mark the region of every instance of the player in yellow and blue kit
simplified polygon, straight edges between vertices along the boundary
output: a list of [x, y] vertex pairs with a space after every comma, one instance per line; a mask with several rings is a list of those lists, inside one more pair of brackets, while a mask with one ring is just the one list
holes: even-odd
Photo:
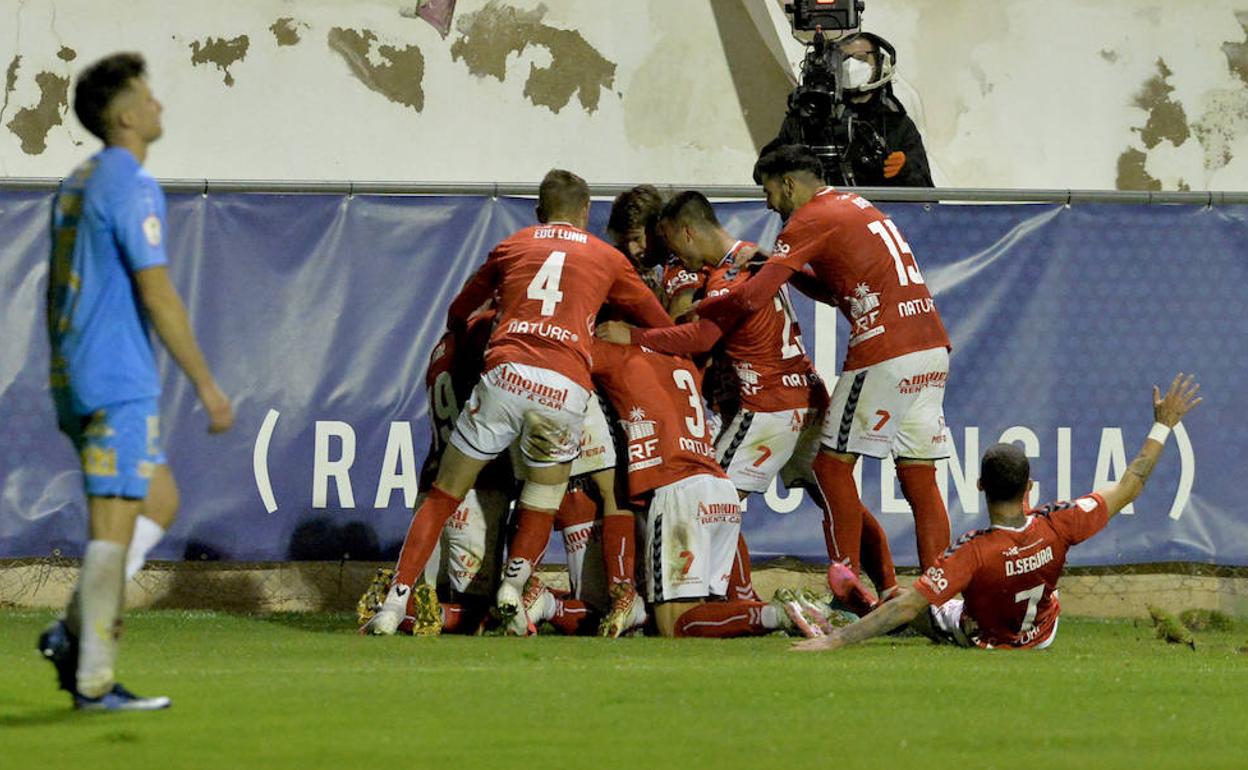
[[69, 691], [79, 709], [146, 710], [168, 707], [168, 698], [138, 698], [115, 681], [116, 632], [125, 581], [136, 572], [177, 513], [178, 491], [161, 449], [158, 404], [160, 385], [148, 328], [154, 329], [175, 361], [192, 381], [209, 416], [211, 433], [227, 430], [234, 420], [231, 404], [213, 378], [189, 326], [186, 310], [166, 272], [165, 201], [159, 185], [142, 167], [149, 145], [161, 136], [161, 107], [147, 84], [142, 56], [122, 53], [105, 58], [83, 72], [75, 88], [74, 110], [84, 126], [107, 145], [64, 180], [54, 202], [47, 314], [52, 352], [51, 383], [61, 430], [71, 438], [81, 457], [90, 519], [89, 539], [78, 584], [65, 615], [40, 636], [39, 649], [56, 666], [62, 689]]

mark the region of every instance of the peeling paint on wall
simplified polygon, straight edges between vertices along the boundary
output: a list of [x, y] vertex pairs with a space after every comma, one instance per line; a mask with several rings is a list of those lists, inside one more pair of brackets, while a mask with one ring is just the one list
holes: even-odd
[[7, 125], [11, 132], [21, 140], [21, 150], [30, 155], [37, 155], [45, 151], [48, 133], [52, 127], [62, 124], [62, 117], [67, 109], [67, 98], [69, 83], [69, 77], [62, 77], [50, 72], [40, 72], [34, 77], [41, 93], [40, 101], [36, 106], [21, 109]]
[[1134, 105], [1147, 111], [1148, 119], [1143, 129], [1137, 129], [1146, 148], [1151, 149], [1157, 146], [1162, 140], [1168, 140], [1176, 147], [1184, 143], [1191, 136], [1185, 111], [1182, 105], [1170, 98], [1174, 88], [1167, 81], [1173, 73], [1162, 58], [1157, 59], [1157, 74], [1146, 82], [1133, 100]]
[[213, 64], [224, 73], [224, 82], [226, 86], [232, 87], [235, 81], [229, 70], [230, 66], [244, 59], [249, 48], [249, 39], [247, 35], [242, 35], [229, 40], [222, 38], [208, 38], [203, 41], [195, 41], [190, 44], [192, 54], [191, 61], [192, 65]]
[[523, 93], [534, 105], [546, 107], [556, 114], [575, 96], [588, 114], [598, 109], [601, 92], [613, 88], [616, 64], [606, 59], [575, 30], [561, 29], [542, 23], [548, 9], [544, 4], [531, 11], [522, 11], [492, 0], [482, 10], [460, 18], [456, 26], [461, 36], [451, 47], [452, 58], [465, 63], [472, 74], [478, 77], [490, 76], [505, 82], [507, 56], [523, 54], [530, 46], [546, 48], [552, 61], [546, 68], [531, 64]]
[[77, 58], [77, 52], [72, 48], [62, 45], [57, 53], [57, 57], [63, 61], [70, 62]]
[[1227, 59], [1230, 70], [1246, 84], [1248, 84], [1248, 11], [1241, 11], [1236, 13], [1236, 19], [1245, 33], [1246, 41], [1242, 43], [1224, 42], [1221, 48]]
[[1121, 190], [1147, 190], [1160, 191], [1162, 187], [1160, 181], [1149, 175], [1146, 169], [1147, 153], [1135, 148], [1129, 148], [1121, 154], [1118, 160], [1116, 187]]
[[11, 95], [14, 92], [22, 58], [20, 54], [14, 57], [6, 69], [5, 86], [3, 102], [0, 106], [0, 117], [2, 117], [7, 111]]
[[298, 44], [301, 39], [299, 32], [299, 27], [307, 28], [307, 25], [298, 23], [294, 18], [289, 17], [285, 17], [277, 20], [269, 27], [279, 47], [292, 46]]
[[399, 47], [387, 45], [376, 46], [376, 54], [384, 63], [376, 64], [372, 54], [377, 38], [374, 32], [367, 30], [360, 31], [335, 27], [328, 34], [327, 44], [345, 60], [352, 74], [371, 90], [381, 94], [391, 101], [411, 108], [418, 112], [424, 109], [423, 79], [425, 68], [424, 56], [417, 46]]

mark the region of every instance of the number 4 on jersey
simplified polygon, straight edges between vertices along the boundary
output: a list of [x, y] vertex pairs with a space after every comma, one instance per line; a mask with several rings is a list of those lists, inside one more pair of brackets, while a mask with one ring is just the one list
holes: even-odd
[[555, 312], [557, 306], [564, 296], [560, 289], [560, 284], [566, 253], [562, 251], [554, 251], [546, 259], [528, 286], [527, 295], [529, 299], [540, 301], [542, 305], [540, 311], [541, 316], [552, 316]]

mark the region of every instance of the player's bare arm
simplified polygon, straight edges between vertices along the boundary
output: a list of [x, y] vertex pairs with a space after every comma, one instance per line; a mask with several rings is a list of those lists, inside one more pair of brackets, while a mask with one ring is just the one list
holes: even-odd
[[1181, 421], [1182, 417], [1204, 400], [1198, 396], [1199, 384], [1195, 382], [1193, 375], [1185, 375], [1180, 372], [1172, 381], [1163, 398], [1157, 385], [1153, 389], [1153, 402], [1155, 423], [1139, 452], [1129, 465], [1126, 473], [1116, 484], [1096, 492], [1104, 499], [1111, 517], [1138, 497], [1152, 473], [1164, 449], [1164, 443], [1170, 431]]
[[141, 300], [161, 341], [179, 366], [195, 386], [197, 393], [209, 416], [209, 433], [222, 433], [233, 425], [234, 415], [229, 398], [216, 383], [191, 329], [185, 306], [169, 278], [166, 267], [158, 266], [139, 271], [134, 276]]
[[877, 609], [871, 612], [854, 623], [826, 636], [802, 641], [793, 645], [793, 650], [806, 652], [836, 649], [884, 634], [915, 619], [930, 606], [928, 600], [912, 588], [905, 588], [893, 599], [884, 603]]

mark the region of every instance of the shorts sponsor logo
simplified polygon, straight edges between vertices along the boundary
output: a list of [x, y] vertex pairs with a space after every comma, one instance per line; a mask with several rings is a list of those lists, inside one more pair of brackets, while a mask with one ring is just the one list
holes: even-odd
[[935, 312], [935, 307], [934, 300], [929, 297], [904, 301], [897, 303], [897, 309], [898, 315], [903, 318], [918, 315]]
[[574, 553], [578, 553], [586, 549], [590, 543], [601, 539], [601, 530], [596, 526], [588, 526], [569, 533], [564, 538], [565, 549], [569, 554]]
[[576, 333], [561, 326], [545, 322], [536, 322], [522, 321], [513, 319], [507, 324], [506, 332], [513, 334], [528, 334], [567, 343], [578, 343], [581, 337]]
[[543, 406], [558, 410], [565, 406], [568, 395], [568, 389], [562, 389], [539, 383], [534, 382], [523, 376], [510, 367], [500, 367], [491, 371], [491, 379], [493, 384], [507, 392], [522, 396]]
[[1035, 571], [1052, 562], [1054, 558], [1051, 545], [1031, 556], [1005, 561], [1005, 572], [1006, 576], [1020, 575]]
[[736, 503], [705, 503], [699, 502], [697, 512], [699, 523], [703, 525], [720, 524], [730, 524], [739, 523], [741, 519], [740, 505]]
[[94, 476], [113, 477], [117, 475], [116, 458], [116, 450], [112, 448], [106, 448], [88, 445], [82, 449], [81, 456], [84, 474]]
[[908, 395], [917, 394], [927, 387], [940, 388], [945, 388], [948, 376], [947, 371], [933, 371], [901, 379], [897, 386], [899, 393]]

